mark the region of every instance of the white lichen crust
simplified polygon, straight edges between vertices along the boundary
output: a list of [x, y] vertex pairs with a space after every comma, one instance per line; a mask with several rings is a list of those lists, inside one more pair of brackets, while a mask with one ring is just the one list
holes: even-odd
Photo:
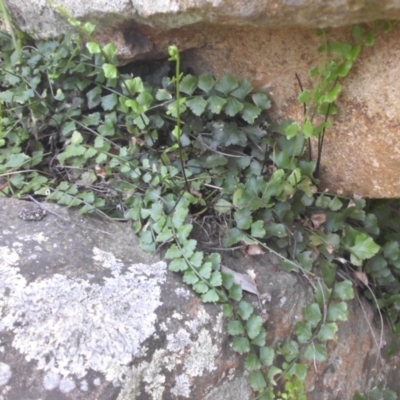
[[[223, 324], [222, 313], [212, 317], [201, 304], [191, 309], [190, 318], [185, 308], [167, 307], [168, 312], [157, 321], [156, 309], [162, 305], [161, 286], [166, 280], [167, 267], [165, 263], [125, 265], [112, 254], [97, 248], [93, 249], [94, 267], [106, 269], [102, 283], [94, 283], [90, 273], [80, 275], [86, 277], [73, 279], [61, 274], [56, 274], [29, 282], [23, 277], [18, 266], [21, 261], [18, 252], [0, 247], [0, 330], [6, 330], [14, 334], [12, 345], [24, 355], [27, 361], [35, 360], [38, 368], [44, 371], [42, 385], [47, 390], [57, 389], [66, 394], [77, 388], [83, 392], [88, 390], [88, 370], [103, 374], [106, 380], [122, 387], [117, 400], [129, 400], [143, 396], [156, 400], [163, 400], [167, 387], [171, 392], [167, 395], [177, 398], [191, 398], [195, 380], [216, 370], [215, 360], [219, 355], [219, 347], [214, 338], [220, 338]], [[190, 298], [192, 294], [176, 290], [176, 304], [181, 304], [180, 297]], [[161, 347], [151, 347], [153, 342], [143, 343], [148, 337], [157, 342], [164, 335]], [[90, 378], [94, 386], [102, 384], [99, 379]], [[10, 371], [4, 368], [4, 381]], [[131, 362], [135, 360], [141, 360], [132, 367]]]
[[0, 386], [2, 386], [6, 385], [9, 381], [12, 375], [12, 371], [9, 365], [2, 362], [0, 362]]
[[[160, 284], [165, 281], [166, 265], [163, 261], [151, 265], [137, 264], [130, 266], [125, 274], [120, 274], [122, 267], [112, 255], [95, 249], [95, 260], [99, 262], [103, 261], [104, 267], [111, 269], [112, 277], [104, 279], [104, 285], [92, 284], [82, 279], [70, 279], [62, 275], [56, 274], [49, 278], [27, 284], [14, 265], [18, 260], [17, 255], [1, 247], [0, 252], [0, 306], [4, 309], [1, 327], [14, 333], [13, 346], [23, 353], [28, 361], [36, 360], [39, 368], [46, 372], [44, 386], [49, 388], [54, 386], [54, 377], [61, 376], [59, 388], [66, 392], [72, 390], [73, 382], [67, 378], [73, 376], [79, 379], [85, 376], [89, 369], [103, 373], [108, 380], [118, 384], [126, 372], [127, 365], [140, 351], [141, 344], [155, 332], [156, 310], [161, 304], [160, 296], [161, 292]], [[10, 292], [7, 296], [6, 289]]]
[[[128, 374], [128, 378], [117, 400], [131, 400], [135, 398], [140, 398], [140, 385], [144, 385], [144, 389], [152, 400], [162, 400], [165, 389], [165, 371], [182, 371], [175, 376], [175, 383], [171, 388], [172, 398], [192, 398], [193, 380], [197, 377], [210, 374], [217, 369], [215, 361], [219, 355], [220, 347], [213, 342], [210, 331], [204, 326], [211, 321], [210, 315], [201, 307], [195, 318], [197, 325], [189, 324], [196, 329], [187, 330], [180, 328], [174, 333], [166, 335], [167, 343], [165, 348], [154, 351], [151, 362], [142, 361], [137, 367], [132, 367]], [[222, 312], [215, 319], [216, 323], [214, 327], [217, 337], [221, 336], [223, 324]], [[170, 324], [174, 324], [174, 320], [169, 320]]]

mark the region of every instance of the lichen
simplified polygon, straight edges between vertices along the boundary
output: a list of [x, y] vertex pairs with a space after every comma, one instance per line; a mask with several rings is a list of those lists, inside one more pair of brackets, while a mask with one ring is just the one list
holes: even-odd
[[185, 321], [185, 324], [189, 329], [192, 333], [197, 333], [199, 328], [201, 325], [198, 320], [193, 319], [195, 320], [191, 320]]
[[203, 371], [213, 371], [217, 368], [214, 361], [218, 353], [218, 346], [214, 345], [211, 338], [210, 334], [204, 327], [200, 332], [197, 341], [193, 343], [193, 345], [190, 350], [190, 353], [186, 360], [185, 367], [185, 371], [191, 376], [201, 376], [203, 373]]
[[97, 379], [96, 377], [93, 381], [93, 384], [96, 386], [100, 386], [101, 384], [101, 379], [97, 377]]
[[159, 349], [154, 352], [151, 362], [148, 367], [144, 370], [143, 377], [143, 382], [145, 382], [145, 391], [150, 395], [152, 400], [162, 400], [162, 396], [165, 389], [165, 382], [166, 378], [163, 372], [165, 350]]
[[223, 327], [224, 319], [223, 313], [219, 313], [216, 318], [215, 321], [213, 328], [213, 331], [219, 334], [223, 331]]
[[86, 380], [83, 380], [80, 382], [80, 386], [79, 387], [81, 391], [87, 391], [89, 390], [88, 383]]
[[[123, 266], [112, 254], [96, 249], [93, 256], [106, 268], [111, 269], [112, 277], [104, 278], [104, 285], [92, 284], [82, 279], [70, 279], [62, 275], [56, 274], [49, 278], [27, 284], [14, 265], [18, 260], [18, 254], [0, 247], [0, 303], [5, 311], [5, 315], [2, 319], [2, 327], [14, 333], [13, 346], [26, 356], [26, 360], [36, 360], [38, 368], [43, 369], [47, 380], [44, 386], [52, 386], [49, 377], [62, 376], [58, 386], [68, 392], [75, 383], [70, 379], [73, 375], [78, 378], [84, 377], [90, 368], [104, 374], [107, 380], [120, 383], [127, 371], [127, 366], [136, 355], [140, 354], [141, 344], [155, 332], [156, 310], [161, 304], [160, 296], [161, 292], [160, 284], [165, 280], [166, 265], [163, 261], [151, 265], [137, 264], [130, 266], [125, 274], [120, 274]], [[6, 296], [5, 288], [11, 291]]]
[[141, 379], [143, 372], [148, 366], [148, 362], [145, 361], [141, 363], [136, 367], [132, 365], [131, 369], [127, 373], [125, 383], [120, 392], [118, 396], [117, 400], [130, 400], [140, 398], [140, 387]]
[[[90, 273], [86, 279], [71, 278], [58, 274], [28, 284], [17, 267], [19, 256], [15, 251], [0, 247], [0, 304], [3, 308], [2, 327], [14, 333], [13, 345], [29, 360], [35, 360], [39, 369], [44, 370], [43, 386], [48, 390], [58, 389], [65, 394], [79, 387], [84, 391], [87, 386], [86, 375], [89, 369], [103, 373], [106, 379], [122, 387], [118, 399], [127, 400], [141, 395], [141, 388], [154, 400], [162, 400], [166, 386], [166, 371], [181, 371], [175, 378], [174, 386], [169, 385], [171, 396], [189, 398], [192, 378], [216, 370], [215, 359], [218, 355], [218, 345], [213, 342], [210, 331], [221, 332], [222, 314], [213, 319], [212, 329], [205, 326], [211, 322], [211, 315], [199, 304], [196, 315], [191, 318], [176, 310], [159, 322], [158, 330], [166, 332], [166, 345], [161, 349], [150, 350], [142, 344], [149, 337], [156, 339], [156, 310], [161, 304], [161, 284], [166, 281], [166, 263], [125, 265], [112, 254], [97, 248], [93, 249], [94, 262], [112, 273], [104, 277], [102, 284], [91, 283]], [[150, 361], [143, 361], [134, 367], [130, 365], [135, 357], [139, 359], [148, 353], [152, 353]], [[181, 291], [176, 296], [188, 296]], [[94, 379], [93, 384], [101, 384]], [[182, 325], [176, 330], [177, 323]]]
[[[19, 256], [16, 251], [8, 249], [7, 247], [0, 247], [0, 316], [4, 313], [7, 306], [7, 298], [16, 294], [22, 292], [26, 285], [26, 281], [19, 272], [20, 272], [19, 268], [13, 266], [19, 261]], [[4, 330], [3, 322], [0, 319], [0, 332]]]
[[185, 330], [181, 328], [174, 334], [168, 334], [167, 337], [168, 344], [167, 345], [167, 349], [172, 352], [175, 353], [182, 353], [186, 347], [192, 344], [193, 343], [191, 339], [190, 338], [190, 334]]
[[42, 243], [47, 242], [49, 238], [46, 236], [45, 236], [43, 232], [38, 232], [29, 235], [19, 236], [18, 239], [26, 242], [29, 241], [35, 241], [41, 244]]
[[44, 376], [43, 381], [43, 387], [47, 390], [52, 390], [58, 387], [60, 383], [61, 379], [61, 375], [53, 372], [52, 371], [48, 371]]
[[[135, 367], [131, 367], [123, 388], [117, 400], [128, 400], [140, 397], [140, 385], [144, 385], [144, 389], [152, 400], [162, 400], [166, 388], [165, 371], [173, 372], [179, 370], [183, 372], [175, 375], [175, 383], [170, 390], [174, 398], [182, 397], [191, 398], [191, 386], [193, 377], [200, 376], [206, 371], [208, 372], [216, 370], [215, 359], [219, 355], [218, 345], [214, 344], [209, 330], [204, 325], [210, 321], [211, 317], [203, 307], [199, 307], [197, 314], [191, 320], [185, 321], [193, 328], [190, 332], [184, 328], [174, 329], [166, 337], [166, 347], [154, 351], [150, 362], [144, 361]], [[167, 318], [161, 324], [165, 331], [169, 331], [171, 326], [176, 326], [175, 318]], [[216, 318], [215, 332], [220, 332], [223, 323], [222, 312]]]
[[124, 265], [111, 253], [102, 250], [96, 247], [93, 250], [94, 255], [93, 258], [96, 262], [99, 262], [102, 267], [106, 268], [111, 270], [113, 274], [115, 274], [119, 275]]
[[72, 391], [76, 387], [75, 383], [72, 379], [68, 378], [64, 379], [62, 379], [59, 384], [59, 390], [63, 393], [68, 393]]
[[183, 318], [182, 314], [178, 313], [179, 312], [174, 312], [172, 316], [172, 318], [176, 319], [177, 320], [182, 320]]
[[196, 320], [200, 323], [198, 324], [204, 325], [210, 321], [211, 317], [209, 313], [204, 309], [206, 308], [201, 308], [198, 312], [196, 318]]
[[170, 392], [176, 396], [190, 397], [190, 383], [187, 375], [177, 375], [176, 378], [174, 388], [173, 386]]
[[9, 365], [2, 362], [0, 362], [0, 386], [3, 386], [7, 384], [10, 379], [12, 375], [12, 371]]
[[188, 299], [193, 296], [192, 292], [184, 288], [178, 287], [180, 288], [175, 289], [175, 293], [180, 297], [185, 297], [183, 298]]
[[0, 267], [3, 268], [15, 265], [19, 260], [19, 255], [13, 250], [11, 250], [7, 247], [0, 247]]

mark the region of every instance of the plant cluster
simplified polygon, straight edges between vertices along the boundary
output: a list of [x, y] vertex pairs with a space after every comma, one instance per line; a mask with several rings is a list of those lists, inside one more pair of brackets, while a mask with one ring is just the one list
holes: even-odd
[[383, 389], [381, 386], [377, 386], [366, 394], [365, 396], [360, 394], [361, 393], [356, 393], [353, 400], [397, 400], [398, 398], [396, 394], [392, 391], [387, 389]]
[[[365, 28], [355, 25], [351, 31], [354, 43], [344, 42], [329, 42], [325, 30], [318, 30], [317, 34], [323, 38], [323, 44], [317, 49], [321, 56], [321, 62], [319, 66], [315, 66], [309, 70], [309, 74], [310, 78], [314, 79], [315, 83], [312, 90], [303, 90], [302, 83], [296, 74], [302, 93], [298, 97], [299, 103], [303, 105], [304, 109], [304, 121], [300, 124], [293, 122], [286, 130], [287, 137], [294, 137], [300, 134], [304, 136], [306, 139], [317, 138], [317, 147], [316, 164], [314, 176], [318, 177], [320, 166], [325, 132], [332, 124], [328, 118], [337, 114], [337, 107], [335, 103], [342, 91], [343, 87], [341, 81], [348, 76], [359, 56], [363, 46], [373, 46], [375, 42], [375, 30], [366, 31]], [[392, 24], [383, 22], [376, 22], [376, 31], [384, 30], [387, 33], [392, 30]]]
[[[70, 207], [80, 206], [80, 213], [99, 212], [131, 223], [143, 249], [152, 253], [165, 246], [170, 271], [181, 273], [185, 284], [190, 285], [203, 301], [222, 304], [234, 351], [246, 355], [245, 366], [250, 372], [250, 383], [260, 399], [305, 399], [304, 382], [310, 363], [327, 361], [327, 342], [336, 338], [339, 322], [348, 319], [347, 301], [354, 298], [354, 282], [364, 286], [369, 296], [376, 298], [378, 307], [386, 310], [394, 326], [398, 321], [397, 312], [400, 302], [400, 260], [398, 207], [383, 202], [375, 206], [362, 199], [349, 199], [318, 192], [314, 175], [316, 163], [304, 158], [306, 139], [315, 135], [322, 142], [328, 116], [335, 113], [334, 103], [341, 90], [338, 79], [346, 76], [360, 51], [360, 47], [339, 43], [325, 44], [324, 53], [339, 57], [310, 72], [318, 80], [314, 91], [302, 91], [299, 101], [306, 105], [304, 123], [300, 125], [289, 121], [281, 125], [271, 124], [267, 112], [271, 105], [266, 93], [254, 92], [250, 83], [227, 75], [218, 79], [206, 74], [198, 77], [181, 74], [179, 50], [174, 46], [169, 47], [169, 56], [176, 69], [173, 77], [164, 77], [160, 87], [152, 87], [140, 77], [122, 73], [118, 68], [117, 49], [114, 44], [101, 45], [91, 38], [95, 25], [71, 21], [89, 40], [85, 42], [68, 34], [59, 39], [26, 44], [22, 49], [15, 48], [11, 36], [1, 32], [0, 105], [0, 182], [1, 196], [34, 194]], [[304, 309], [302, 321], [297, 323], [292, 337], [274, 347], [267, 345], [265, 324], [256, 307], [244, 299], [242, 288], [233, 275], [222, 270], [220, 255], [215, 251], [206, 251], [192, 233], [209, 220], [209, 238], [226, 248], [243, 244], [272, 252], [280, 257], [285, 269], [305, 274], [315, 292], [315, 301]], [[374, 40], [359, 28], [353, 28], [355, 38], [369, 44]], [[316, 123], [320, 114], [324, 121]]]

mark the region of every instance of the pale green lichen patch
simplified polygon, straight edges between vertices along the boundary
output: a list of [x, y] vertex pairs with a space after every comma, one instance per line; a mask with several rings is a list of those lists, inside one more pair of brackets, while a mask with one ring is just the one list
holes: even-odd
[[85, 376], [89, 369], [103, 373], [107, 380], [120, 384], [134, 356], [139, 355], [141, 344], [155, 333], [156, 310], [161, 304], [161, 285], [166, 279], [166, 265], [163, 261], [151, 265], [135, 264], [127, 268], [125, 273], [121, 273], [123, 265], [111, 254], [94, 248], [94, 257], [96, 262], [111, 270], [112, 277], [105, 277], [102, 285], [90, 283], [82, 279], [70, 279], [63, 275], [58, 274], [27, 284], [15, 265], [19, 260], [18, 254], [6, 248], [0, 248], [0, 304], [3, 312], [2, 321], [2, 328], [14, 333], [13, 345], [29, 360], [36, 360], [38, 368], [45, 371], [44, 387], [50, 389], [57, 387], [65, 393], [76, 387], [71, 377], [81, 378]]
[[40, 244], [43, 243], [47, 242], [49, 240], [47, 236], [45, 236], [43, 232], [38, 232], [28, 235], [23, 235], [18, 237], [19, 240], [26, 242], [30, 241], [34, 241], [40, 243]]
[[188, 398], [190, 397], [190, 381], [188, 375], [178, 375], [175, 380], [175, 384], [173, 388], [171, 389], [171, 393], [176, 396], [180, 396]]
[[[100, 281], [93, 282], [90, 278], [72, 278], [59, 274], [49, 275], [29, 283], [19, 271], [23, 264], [17, 249], [0, 248], [0, 304], [2, 312], [1, 328], [14, 334], [12, 345], [29, 361], [34, 359], [38, 368], [44, 371], [42, 385], [47, 390], [59, 389], [63, 393], [69, 393], [76, 389], [85, 390], [88, 369], [104, 374], [105, 379], [121, 387], [118, 400], [128, 400], [142, 396], [156, 400], [162, 400], [167, 393], [174, 398], [191, 398], [195, 380], [217, 369], [215, 361], [219, 353], [218, 342], [223, 322], [221, 315], [211, 316], [200, 303], [191, 308], [190, 318], [186, 306], [179, 307], [184, 297], [187, 305], [193, 295], [188, 291], [175, 289], [165, 306], [168, 311], [158, 320], [156, 309], [164, 304], [161, 298], [161, 286], [166, 280], [167, 267], [165, 263], [127, 265], [110, 253], [97, 248], [93, 249], [93, 268], [105, 271]], [[133, 360], [142, 360], [134, 366], [130, 365]], [[177, 307], [170, 307], [176, 301]]]
[[210, 336], [210, 332], [203, 328], [200, 332], [198, 336], [198, 340], [194, 342], [190, 349], [190, 353], [186, 360], [185, 369], [190, 376], [200, 376], [206, 371], [210, 372], [216, 369], [215, 363], [215, 359], [218, 354], [218, 346], [214, 345]]
[[[140, 395], [140, 385], [143, 385], [146, 393], [152, 400], [162, 400], [166, 388], [165, 371], [182, 371], [174, 376], [174, 385], [170, 388], [171, 398], [192, 398], [191, 392], [194, 378], [209, 374], [217, 369], [215, 361], [219, 354], [220, 349], [209, 329], [205, 327], [210, 321], [210, 316], [202, 306], [198, 311], [196, 316], [186, 322], [193, 322], [197, 320], [196, 324], [187, 324], [193, 328], [187, 331], [184, 327], [173, 329], [174, 319], [167, 319], [167, 323], [162, 323], [166, 329], [175, 332], [166, 335], [166, 348], [154, 351], [150, 362], [144, 361], [136, 367], [132, 367], [129, 373], [123, 389], [117, 400], [130, 400]], [[213, 331], [220, 332], [223, 325], [222, 312], [214, 320], [217, 326]], [[165, 326], [169, 321], [170, 327]]]
[[[0, 247], [0, 316], [4, 315], [3, 314], [3, 309], [5, 309], [8, 301], [8, 297], [12, 296], [18, 293], [22, 292], [26, 285], [26, 281], [20, 273], [19, 268], [14, 265], [18, 263], [20, 258], [17, 252], [6, 247]], [[4, 329], [2, 321], [0, 319], [0, 332]]]

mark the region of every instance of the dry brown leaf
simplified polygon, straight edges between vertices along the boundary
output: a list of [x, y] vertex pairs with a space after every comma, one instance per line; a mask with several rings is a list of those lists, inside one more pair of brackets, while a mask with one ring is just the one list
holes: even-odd
[[104, 179], [107, 177], [107, 173], [106, 170], [99, 165], [95, 165], [95, 171], [96, 175]]
[[333, 259], [333, 260], [338, 262], [342, 264], [342, 265], [346, 265], [348, 262], [345, 258], [337, 257]]
[[146, 142], [142, 139], [135, 137], [131, 137], [131, 140], [132, 144], [137, 145], [141, 147], [146, 145]]
[[9, 184], [9, 182], [2, 183], [1, 181], [0, 186], [0, 191], [1, 191], [6, 188]]
[[259, 244], [252, 244], [246, 246], [245, 251], [246, 255], [250, 256], [261, 255], [265, 254], [265, 252], [264, 252]]
[[249, 275], [245, 274], [239, 273], [227, 267], [223, 266], [221, 266], [222, 273], [223, 272], [228, 273], [234, 276], [234, 282], [242, 287], [242, 289], [259, 297], [259, 293], [257, 287], [254, 282]]
[[365, 286], [369, 286], [369, 283], [368, 278], [365, 272], [359, 271], [355, 271], [354, 274], [354, 278], [360, 282]]
[[320, 256], [320, 249], [319, 251], [318, 247], [311, 245], [310, 244], [310, 249], [311, 249], [315, 256], [315, 260], [316, 259]]
[[252, 281], [255, 282], [256, 278], [256, 275], [253, 269], [250, 269], [246, 271]]
[[326, 248], [329, 254], [332, 254], [334, 251], [334, 247], [332, 245], [328, 245], [327, 247], [326, 245]]
[[310, 220], [307, 216], [302, 219], [301, 220], [302, 225], [305, 227], [312, 229], [311, 222], [310, 224]]
[[347, 208], [355, 207], [356, 205], [354, 201], [352, 200], [350, 200], [348, 204]]
[[315, 229], [319, 229], [322, 224], [326, 222], [327, 218], [326, 214], [315, 214], [311, 216], [311, 220]]
[[274, 165], [269, 165], [268, 168], [269, 175], [270, 174], [272, 175], [277, 169], [278, 168]]
[[202, 194], [191, 187], [190, 188], [190, 193], [194, 196], [198, 198], [202, 198]]

